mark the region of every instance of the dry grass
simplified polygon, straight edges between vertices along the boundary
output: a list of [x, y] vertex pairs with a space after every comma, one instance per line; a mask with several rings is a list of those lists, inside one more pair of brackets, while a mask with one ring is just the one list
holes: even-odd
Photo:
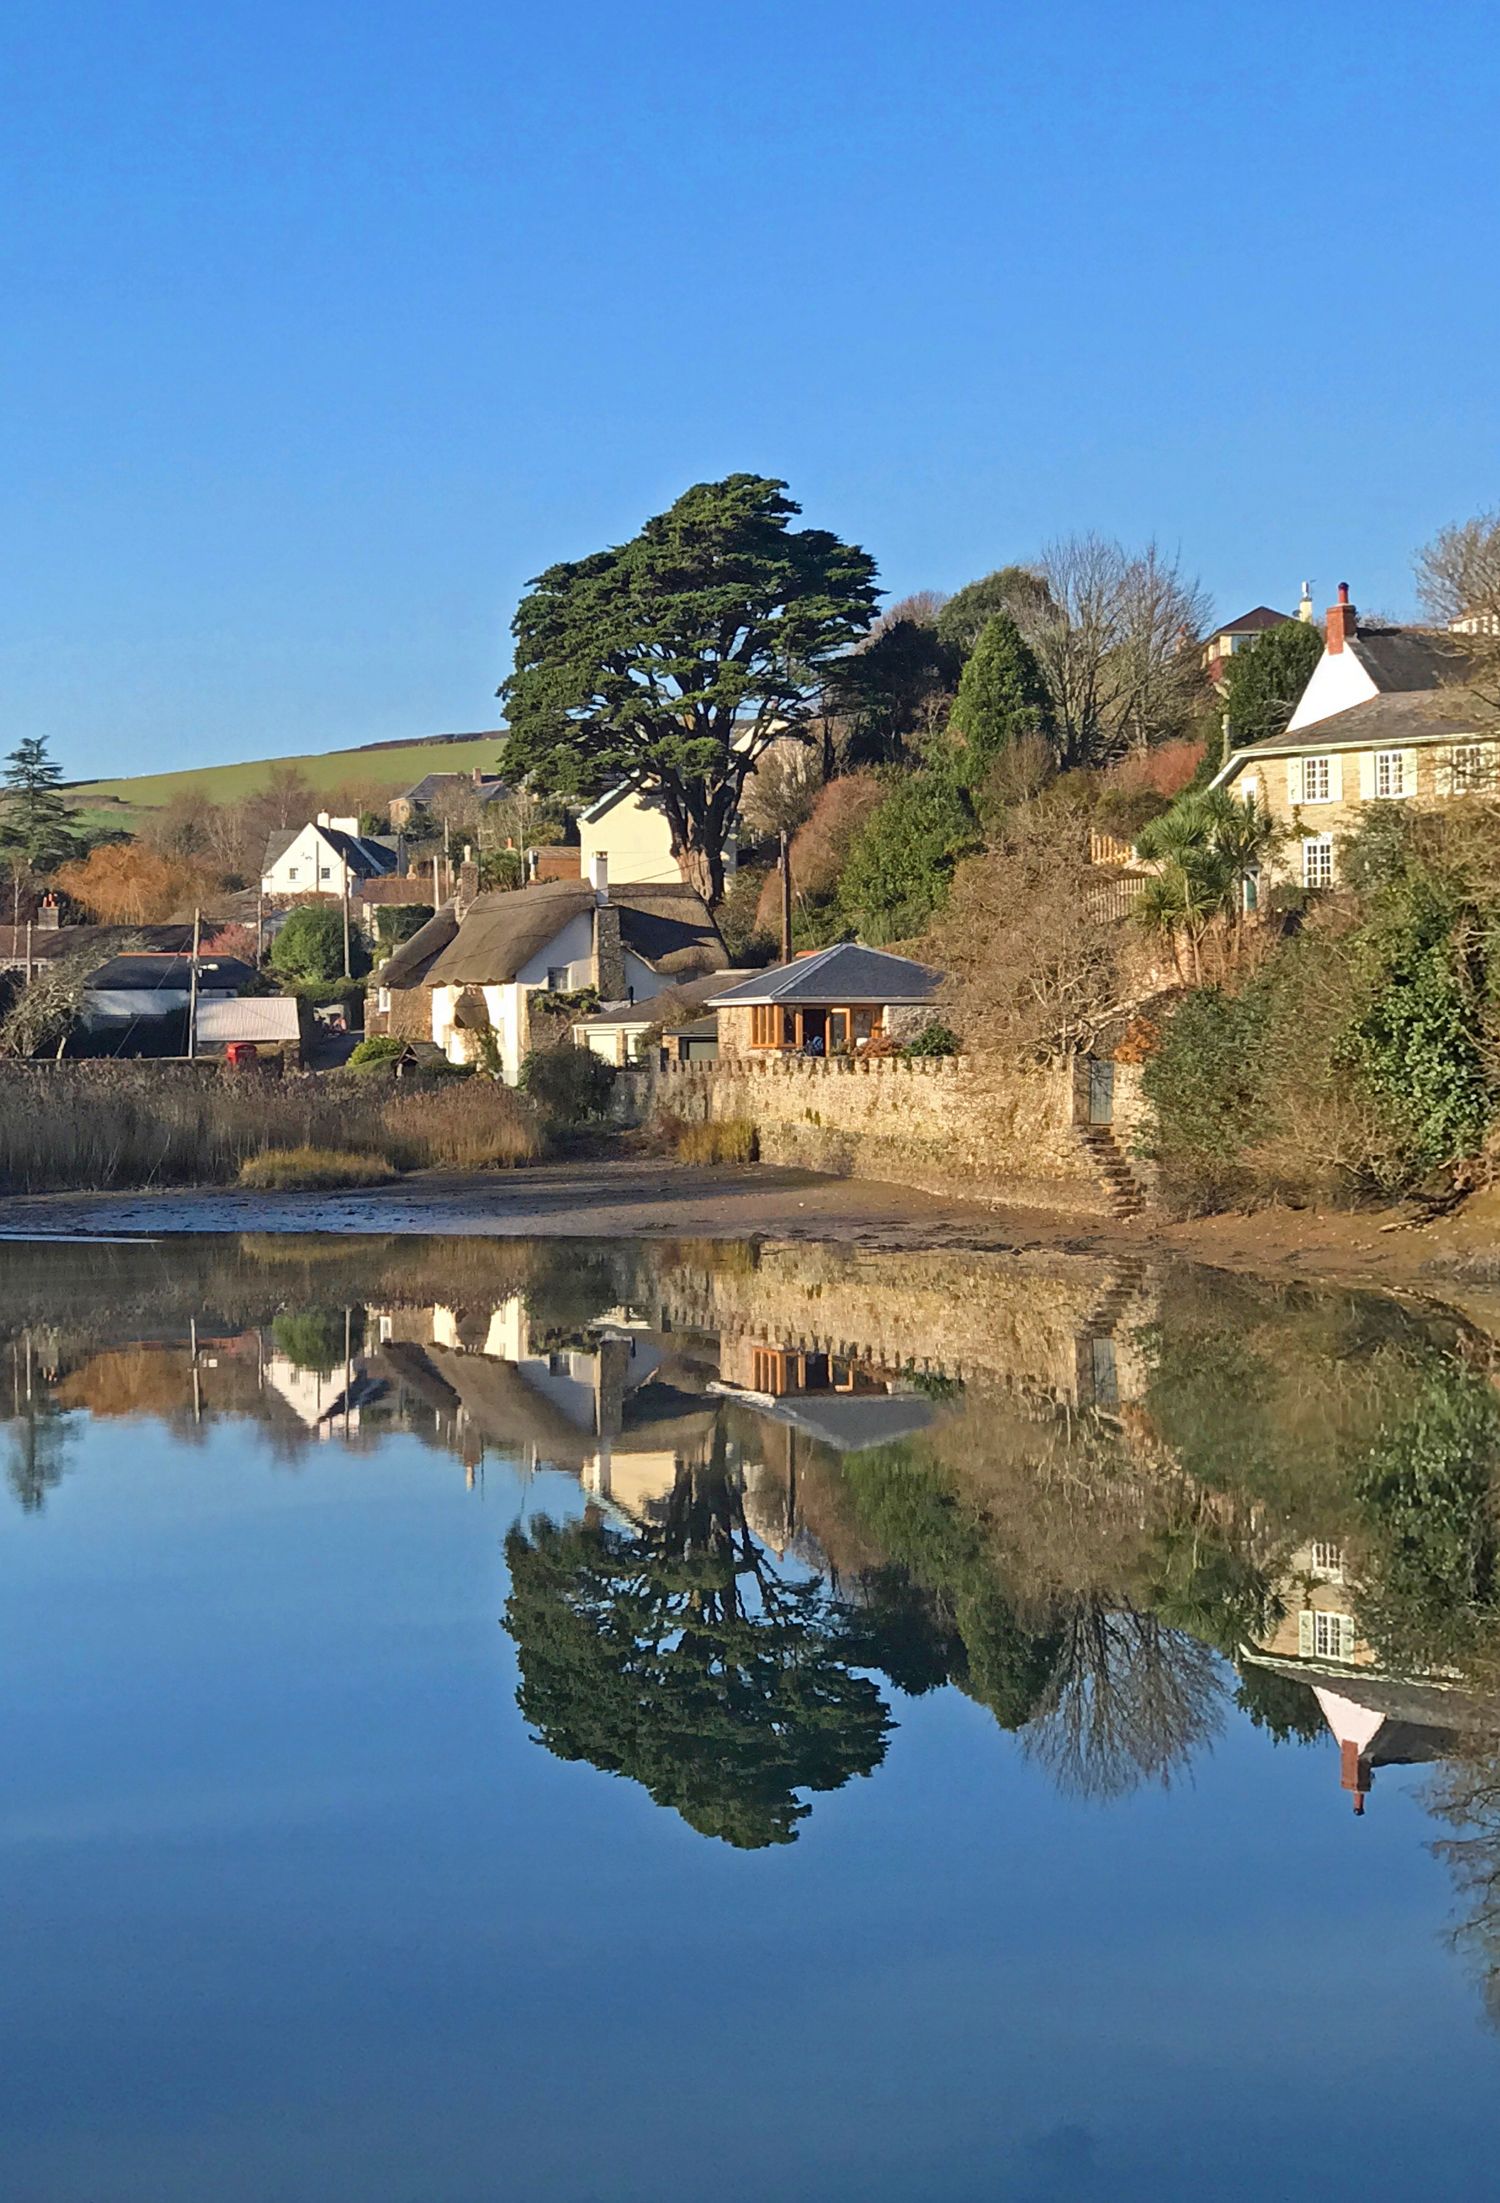
[[677, 1159], [682, 1162], [702, 1165], [747, 1164], [757, 1160], [757, 1139], [754, 1125], [747, 1120], [730, 1119], [719, 1121], [684, 1123], [676, 1133], [674, 1142]]
[[0, 1189], [19, 1192], [235, 1183], [247, 1161], [268, 1151], [307, 1148], [381, 1158], [389, 1169], [508, 1167], [543, 1154], [545, 1140], [525, 1099], [486, 1081], [392, 1094], [382, 1081], [305, 1078], [262, 1081], [181, 1064], [88, 1062], [0, 1065]]
[[487, 1079], [473, 1079], [462, 1084], [400, 1095], [388, 1101], [381, 1112], [385, 1151], [404, 1167], [444, 1167], [465, 1171], [515, 1167], [537, 1160], [545, 1153], [546, 1143], [535, 1109], [514, 1091]]
[[319, 1191], [368, 1186], [391, 1180], [397, 1173], [385, 1158], [375, 1154], [301, 1146], [296, 1148], [268, 1150], [248, 1158], [241, 1167], [238, 1184], [249, 1189], [287, 1191]]

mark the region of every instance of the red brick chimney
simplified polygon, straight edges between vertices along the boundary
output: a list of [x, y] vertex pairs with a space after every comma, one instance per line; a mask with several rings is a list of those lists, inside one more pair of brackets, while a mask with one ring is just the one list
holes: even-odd
[[1338, 585], [1336, 604], [1328, 609], [1326, 617], [1326, 646], [1329, 653], [1337, 654], [1342, 652], [1347, 641], [1353, 640], [1357, 634], [1357, 610], [1350, 601], [1349, 586], [1346, 582]]
[[1365, 1799], [1370, 1789], [1370, 1778], [1357, 1741], [1344, 1739], [1341, 1744], [1341, 1787], [1352, 1794], [1353, 1811], [1357, 1816], [1363, 1815]]

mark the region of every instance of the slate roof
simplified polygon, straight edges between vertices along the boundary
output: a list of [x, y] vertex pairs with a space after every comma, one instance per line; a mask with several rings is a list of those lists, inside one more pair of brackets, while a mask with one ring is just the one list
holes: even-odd
[[[670, 991], [676, 1002], [691, 1010], [699, 1009], [724, 988], [758, 976], [753, 970], [723, 969], [672, 983]], [[624, 1000], [603, 1004], [595, 1014], [574, 1021], [575, 1029], [601, 1029], [655, 1023], [659, 998], [647, 996], [633, 1002]], [[708, 1032], [716, 1031], [714, 1020], [703, 1021]], [[685, 1027], [678, 1025], [670, 1029], [681, 1031]]]
[[350, 834], [339, 828], [319, 826], [317, 831], [352, 872], [362, 877], [376, 877], [388, 875], [396, 871], [397, 859], [394, 848], [375, 837]]
[[[111, 957], [88, 977], [89, 988], [101, 992], [176, 990], [185, 993], [190, 989], [193, 958], [189, 955], [127, 953]], [[236, 958], [199, 957], [198, 962], [200, 990], [226, 991], [243, 989], [255, 976], [250, 966]]]
[[[395, 849], [377, 837], [352, 835], [343, 830], [314, 823], [316, 831], [352, 873], [361, 878], [386, 876], [396, 871], [397, 859]], [[276, 829], [269, 834], [262, 870], [268, 873], [306, 829], [305, 825], [291, 829]]]
[[770, 1004], [897, 1005], [929, 1001], [942, 983], [943, 974], [916, 961], [855, 943], [844, 943], [755, 975], [713, 996], [707, 1006], [714, 1009]]
[[482, 805], [501, 799], [510, 793], [510, 785], [497, 775], [486, 775], [476, 783], [471, 773], [450, 771], [429, 773], [392, 800], [406, 802], [418, 807], [427, 807], [437, 795], [461, 788]]
[[916, 1435], [930, 1426], [936, 1413], [931, 1403], [918, 1394], [820, 1394], [780, 1396], [761, 1412], [842, 1453], [855, 1452]]
[[1261, 757], [1377, 747], [1386, 748], [1470, 739], [1494, 739], [1500, 735], [1500, 726], [1474, 705], [1473, 699], [1456, 690], [1444, 688], [1428, 692], [1383, 694], [1302, 727], [1234, 751], [1215, 778], [1214, 786], [1233, 776], [1244, 762]]
[[[87, 951], [103, 956], [127, 940], [158, 952], [183, 953], [191, 948], [193, 929], [191, 925], [126, 926], [78, 925], [44, 929], [34, 925], [32, 933], [32, 962], [39, 963]], [[0, 926], [0, 967], [24, 966], [26, 955], [26, 927]]]
[[1226, 621], [1216, 628], [1206, 639], [1209, 643], [1221, 636], [1248, 633], [1259, 633], [1286, 622], [1291, 616], [1261, 604], [1237, 619]]
[[1414, 693], [1432, 690], [1461, 681], [1468, 666], [1469, 648], [1462, 638], [1447, 630], [1393, 627], [1359, 627], [1346, 645], [1382, 692]]

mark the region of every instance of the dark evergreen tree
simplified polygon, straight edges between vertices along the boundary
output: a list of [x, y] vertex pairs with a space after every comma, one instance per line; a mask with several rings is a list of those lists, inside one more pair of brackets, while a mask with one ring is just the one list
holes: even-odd
[[626, 779], [661, 806], [684, 877], [716, 905], [724, 890], [724, 850], [748, 776], [773, 742], [801, 732], [814, 715], [827, 665], [866, 633], [877, 598], [874, 560], [826, 531], [788, 526], [799, 510], [779, 481], [743, 474], [693, 487], [624, 546], [553, 566], [536, 579], [515, 615], [515, 666], [502, 688], [510, 730], [500, 769], [542, 792], [577, 793]]
[[8, 756], [0, 796], [0, 848], [35, 873], [48, 873], [80, 853], [81, 841], [62, 790], [62, 770], [51, 757], [44, 739], [29, 736]]
[[1264, 631], [1251, 645], [1229, 657], [1225, 669], [1222, 701], [1229, 749], [1238, 749], [1282, 734], [1323, 650], [1323, 634], [1320, 628], [1306, 622], [1290, 619]]
[[954, 742], [954, 771], [966, 787], [977, 788], [1003, 752], [1029, 736], [1051, 741], [1052, 725], [1047, 689], [1036, 659], [1011, 616], [1001, 613], [986, 623], [963, 670], [950, 724]]

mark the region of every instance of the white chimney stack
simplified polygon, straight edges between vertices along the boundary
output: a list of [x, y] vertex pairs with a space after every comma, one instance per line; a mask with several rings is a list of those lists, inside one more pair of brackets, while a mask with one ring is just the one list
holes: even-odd
[[589, 876], [597, 905], [607, 905], [609, 901], [608, 868], [607, 852], [597, 849], [591, 856], [589, 862]]

